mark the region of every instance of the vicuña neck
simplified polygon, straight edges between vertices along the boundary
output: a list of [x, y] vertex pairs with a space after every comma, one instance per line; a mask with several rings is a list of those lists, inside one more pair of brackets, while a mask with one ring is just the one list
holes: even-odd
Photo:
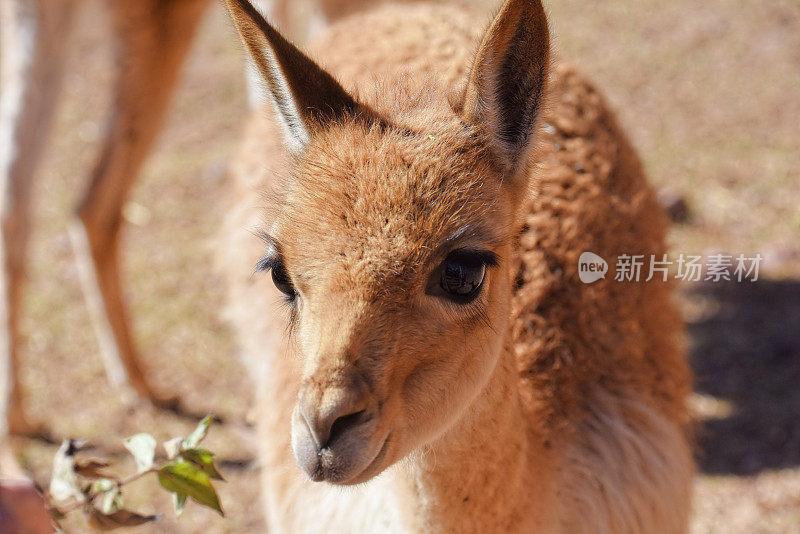
[[548, 525], [555, 510], [551, 504], [553, 479], [552, 456], [545, 438], [538, 434], [523, 417], [518, 389], [519, 374], [513, 353], [508, 348], [501, 357], [488, 384], [458, 422], [439, 439], [394, 468], [399, 490], [400, 506], [412, 532], [510, 532], [519, 530], [525, 524]]

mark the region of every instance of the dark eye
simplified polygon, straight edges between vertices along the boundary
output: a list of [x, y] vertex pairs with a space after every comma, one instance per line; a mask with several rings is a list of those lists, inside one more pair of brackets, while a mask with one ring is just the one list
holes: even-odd
[[276, 288], [288, 296], [293, 298], [296, 294], [295, 290], [291, 282], [291, 280], [286, 270], [285, 266], [281, 260], [276, 260], [271, 267], [271, 274], [274, 285], [275, 284]]
[[296, 292], [280, 255], [273, 253], [269, 253], [258, 262], [255, 269], [257, 271], [271, 271], [272, 279], [277, 289], [278, 289], [291, 299], [295, 299]]
[[428, 292], [432, 294], [442, 296], [461, 304], [469, 303], [477, 297], [484, 282], [487, 266], [496, 264], [496, 257], [493, 253], [486, 251], [476, 251], [463, 249], [451, 252], [437, 271], [430, 283]]

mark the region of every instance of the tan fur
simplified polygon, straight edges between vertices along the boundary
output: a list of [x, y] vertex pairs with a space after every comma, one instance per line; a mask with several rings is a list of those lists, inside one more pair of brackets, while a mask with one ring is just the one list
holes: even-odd
[[[265, 109], [252, 119], [233, 170], [233, 202], [219, 257], [231, 283], [230, 315], [254, 369], [265, 502], [270, 532], [681, 532], [687, 528], [692, 470], [685, 403], [690, 387], [679, 316], [671, 302], [668, 283], [619, 283], [610, 278], [587, 286], [577, 280], [577, 257], [587, 249], [610, 259], [619, 254], [663, 254], [666, 220], [645, 180], [638, 160], [597, 90], [567, 65], [558, 64], [550, 75], [549, 100], [524, 192], [498, 179], [497, 162], [475, 138], [465, 138], [462, 123], [449, 107], [448, 93], [458, 95], [480, 36], [482, 17], [453, 7], [419, 5], [414, 7], [388, 7], [341, 21], [315, 43], [311, 53], [350, 90], [400, 131], [345, 121], [322, 129], [297, 159], [286, 155], [273, 114]], [[293, 407], [313, 397], [326, 410], [326, 393], [354, 368], [371, 378], [371, 395], [381, 401], [380, 417], [368, 442], [391, 436], [378, 464], [353, 481], [370, 481], [349, 488], [309, 482], [295, 464], [289, 439]], [[494, 235], [484, 242], [500, 254], [500, 264], [488, 280], [483, 317], [430, 303], [416, 293], [432, 249], [463, 224], [489, 226]], [[269, 276], [247, 270], [265, 249], [247, 230], [261, 229], [280, 240], [286, 265], [302, 295], [291, 337]]]

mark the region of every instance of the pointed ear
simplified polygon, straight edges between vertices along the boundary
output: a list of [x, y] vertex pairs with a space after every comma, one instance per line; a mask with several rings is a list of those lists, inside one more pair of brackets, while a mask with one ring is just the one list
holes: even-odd
[[328, 73], [321, 68], [294, 46], [266, 21], [248, 0], [225, 0], [232, 19], [264, 82], [286, 131], [288, 144], [294, 151], [300, 151], [312, 138], [315, 130], [324, 127], [326, 123], [343, 119], [368, 110], [362, 106]]
[[468, 122], [479, 125], [484, 128], [497, 155], [512, 174], [524, 167], [533, 143], [535, 123], [540, 113], [549, 64], [549, 32], [545, 13], [540, 0], [506, 0], [486, 34], [479, 48], [468, 82], [462, 102], [462, 113]]

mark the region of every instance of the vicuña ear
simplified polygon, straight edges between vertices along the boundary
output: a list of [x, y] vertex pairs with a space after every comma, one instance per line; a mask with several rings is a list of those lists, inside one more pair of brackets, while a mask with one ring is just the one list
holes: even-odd
[[489, 135], [496, 154], [512, 174], [523, 167], [533, 143], [535, 123], [540, 112], [549, 64], [549, 32], [545, 13], [540, 0], [506, 0], [480, 45], [468, 82], [462, 104], [462, 112], [468, 122], [483, 126]]
[[336, 121], [366, 111], [332, 76], [321, 68], [287, 40], [263, 18], [248, 0], [225, 0], [234, 23], [258, 70], [265, 83], [286, 131], [288, 144], [294, 151], [300, 151], [311, 139], [315, 130], [332, 121]]

